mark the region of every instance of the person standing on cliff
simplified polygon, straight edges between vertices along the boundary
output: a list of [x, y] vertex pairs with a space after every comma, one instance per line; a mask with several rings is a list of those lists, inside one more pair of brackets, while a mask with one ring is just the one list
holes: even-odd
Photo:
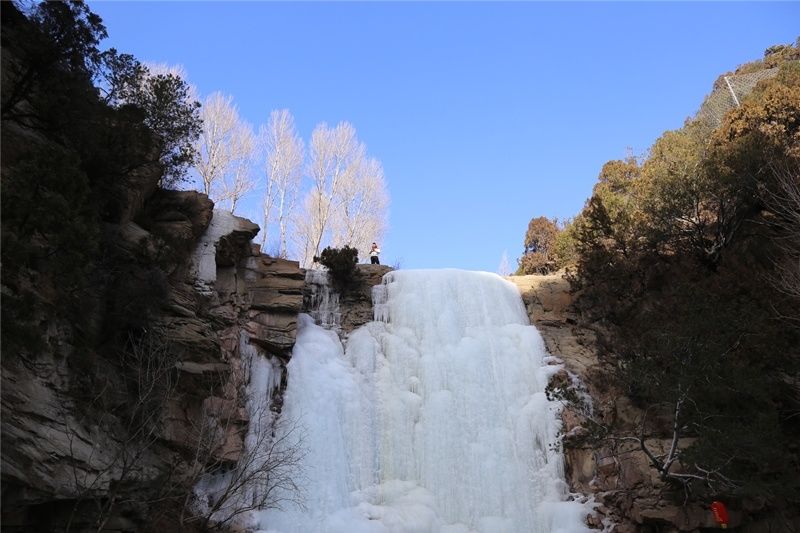
[[380, 250], [375, 242], [373, 242], [369, 253], [371, 264], [380, 264], [379, 260], [379, 256]]

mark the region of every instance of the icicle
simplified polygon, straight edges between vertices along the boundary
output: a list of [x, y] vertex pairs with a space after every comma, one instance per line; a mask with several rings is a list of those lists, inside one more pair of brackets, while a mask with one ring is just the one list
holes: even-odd
[[381, 284], [377, 285], [372, 288], [373, 320], [377, 322], [389, 322], [388, 293], [388, 289], [387, 284], [391, 282], [391, 277], [385, 275]]
[[306, 274], [306, 282], [311, 291], [310, 314], [316, 323], [326, 329], [334, 330], [338, 332], [340, 328], [340, 322], [341, 316], [339, 304], [339, 295], [329, 284], [327, 270], [317, 270], [309, 269]]

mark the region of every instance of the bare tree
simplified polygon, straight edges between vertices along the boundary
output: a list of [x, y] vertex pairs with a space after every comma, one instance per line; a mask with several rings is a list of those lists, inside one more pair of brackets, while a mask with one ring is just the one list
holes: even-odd
[[638, 354], [637, 360], [624, 362], [622, 373], [630, 372], [641, 383], [655, 383], [661, 379], [665, 388], [660, 399], [648, 398], [635, 423], [629, 423], [595, 410], [583, 386], [575, 376], [562, 377], [551, 380], [545, 391], [548, 399], [563, 402], [581, 422], [563, 442], [571, 448], [608, 446], [611, 456], [618, 465], [622, 455], [641, 453], [662, 482], [673, 488], [682, 490], [686, 501], [696, 490], [707, 490], [713, 493], [735, 493], [744, 486], [744, 480], [734, 477], [732, 465], [749, 455], [748, 450], [741, 447], [727, 448], [716, 443], [712, 454], [697, 447], [703, 436], [712, 434], [721, 439], [719, 421], [727, 416], [718, 407], [703, 401], [704, 391], [712, 387], [735, 388], [736, 385], [710, 371], [716, 356], [700, 350], [693, 340], [669, 338], [673, 347], [666, 361], [670, 369], [669, 374], [660, 366], [641, 365], [644, 354]]
[[[235, 172], [237, 167], [251, 156], [253, 148], [252, 133], [248, 126], [244, 125], [240, 119], [236, 107], [232, 101], [232, 97], [215, 92], [206, 99], [201, 110], [203, 128], [196, 147], [198, 154], [195, 163], [195, 168], [202, 182], [203, 192], [214, 199], [222, 200], [225, 193], [224, 178], [231, 171]], [[234, 187], [228, 185], [228, 191], [232, 188], [242, 190], [242, 186]], [[240, 173], [239, 178], [247, 175]]]
[[[175, 393], [177, 384], [174, 374], [175, 356], [161, 339], [150, 334], [137, 339], [132, 338], [127, 349], [121, 355], [120, 373], [124, 376], [131, 401], [118, 412], [110, 413], [102, 405], [109, 392], [107, 383], [90, 401], [85, 413], [99, 413], [99, 419], [76, 420], [65, 412], [64, 417], [72, 477], [76, 498], [64, 530], [70, 532], [81, 504], [91, 501], [95, 503], [95, 525], [98, 532], [103, 530], [119, 504], [127, 503], [121, 490], [128, 484], [146, 479], [144, 459], [161, 437], [163, 408]], [[101, 427], [107, 424], [117, 424], [119, 443], [111, 450], [101, 448], [92, 442], [85, 428], [89, 426]]]
[[365, 250], [371, 241], [379, 239], [385, 230], [388, 196], [380, 163], [376, 159], [367, 159], [365, 146], [357, 139], [355, 129], [349, 123], [343, 122], [332, 129], [323, 123], [317, 126], [312, 134], [308, 172], [313, 183], [305, 199], [297, 237], [300, 244], [301, 264], [305, 266], [311, 265], [314, 257], [318, 255], [325, 242], [338, 246], [351, 245]]
[[343, 184], [351, 179], [364, 157], [365, 147], [357, 139], [355, 129], [348, 122], [342, 122], [332, 129], [324, 123], [318, 125], [312, 133], [309, 168], [312, 185], [304, 206], [307, 211], [306, 216], [314, 222], [308, 228], [312, 233], [306, 236], [308, 245], [301, 263], [309, 266], [313, 261], [313, 257], [318, 256], [324, 240], [329, 236], [333, 219], [340, 204]]
[[497, 273], [501, 276], [510, 276], [511, 272], [509, 264], [508, 255], [506, 250], [504, 250], [499, 264]]
[[255, 141], [251, 126], [241, 121], [235, 128], [230, 137], [229, 150], [231, 160], [228, 170], [224, 174], [220, 184], [221, 189], [218, 193], [218, 202], [226, 202], [231, 212], [235, 212], [238, 201], [245, 195], [255, 189], [255, 182], [252, 175], [252, 158], [254, 151]]
[[320, 204], [329, 203], [329, 199], [320, 195], [317, 191], [312, 189], [306, 195], [303, 202], [302, 210], [295, 213], [293, 227], [294, 225], [293, 241], [294, 239], [301, 266], [308, 268], [313, 262], [317, 245], [316, 236], [324, 234], [325, 225], [318, 218], [320, 214], [328, 210], [320, 208]]
[[302, 177], [302, 168], [304, 156], [304, 145], [302, 139], [297, 135], [292, 115], [286, 109], [272, 111], [267, 127], [262, 127], [259, 135], [265, 158], [264, 168], [267, 188], [263, 198], [263, 222], [262, 247], [266, 245], [268, 238], [268, 229], [274, 217], [278, 224], [278, 252], [280, 257], [287, 257], [287, 226], [292, 217], [297, 198]]
[[[258, 426], [249, 433], [247, 446], [233, 468], [226, 467], [226, 462], [210, 454], [206, 456], [211, 459], [205, 465], [194, 492], [190, 493], [179, 522], [184, 525], [198, 523], [204, 528], [224, 528], [243, 514], [252, 511], [283, 507], [287, 504], [303, 507], [302, 470], [301, 464], [305, 453], [300, 429], [296, 423], [279, 420]], [[219, 426], [208, 426], [204, 438], [198, 441], [201, 450], [212, 450], [215, 441], [225, 430]]]
[[[121, 507], [131, 504], [149, 506], [151, 526], [169, 514], [168, 522], [183, 527], [194, 523], [204, 529], [221, 529], [249, 511], [293, 505], [303, 506], [302, 461], [305, 454], [302, 429], [298, 421], [281, 418], [271, 409], [270, 399], [265, 397], [248, 399], [248, 414], [243, 417], [241, 404], [224, 393], [230, 386], [228, 374], [206, 375], [207, 395], [202, 404], [202, 410], [189, 435], [193, 448], [191, 456], [179, 458], [156, 475], [148, 455], [154, 453], [162, 436], [164, 408], [177, 393], [176, 354], [159, 338], [151, 334], [130, 341], [129, 348], [121, 355], [120, 368], [131, 401], [111, 412], [106, 408], [107, 396], [115, 394], [110, 381], [90, 398], [85, 419], [76, 420], [70, 413], [76, 412], [74, 406], [64, 406], [64, 421], [74, 494], [74, 504], [64, 527], [66, 533], [76, 528], [87, 529], [85, 510], [93, 522], [89, 527], [100, 532]], [[115, 446], [101, 445], [95, 440], [94, 427], [115, 427]], [[150, 482], [149, 492], [131, 492], [131, 487]]]
[[[270, 408], [270, 397], [252, 398], [248, 400], [248, 424], [243, 424], [237, 411], [240, 407], [231, 402], [205, 402], [193, 439], [196, 444], [192, 470], [194, 474], [190, 483], [194, 489], [186, 494], [179, 521], [181, 525], [198, 524], [204, 529], [222, 529], [234, 523], [240, 515], [251, 511], [283, 507], [286, 503], [303, 507], [302, 462], [305, 452], [302, 431], [298, 421], [282, 418]], [[244, 442], [234, 460], [231, 455], [230, 441]], [[219, 386], [225, 379], [219, 375]]]
[[389, 201], [382, 168], [379, 160], [368, 158], [361, 161], [352, 174], [348, 174], [342, 184], [334, 226], [333, 245], [337, 247], [348, 246], [361, 250], [362, 255], [366, 256], [371, 242], [381, 240], [386, 230], [386, 216]]

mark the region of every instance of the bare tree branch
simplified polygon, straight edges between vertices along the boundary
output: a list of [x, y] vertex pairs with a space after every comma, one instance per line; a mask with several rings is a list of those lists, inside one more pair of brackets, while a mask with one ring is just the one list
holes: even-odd
[[285, 258], [288, 254], [287, 239], [288, 225], [293, 213], [300, 187], [304, 154], [303, 142], [296, 132], [293, 117], [286, 109], [272, 111], [267, 126], [260, 129], [259, 142], [265, 156], [264, 169], [267, 187], [263, 199], [263, 219], [262, 248], [267, 244], [269, 227], [274, 219], [278, 224], [278, 255]]
[[194, 167], [202, 182], [203, 192], [216, 201], [229, 201], [233, 208], [241, 196], [253, 188], [252, 178], [249, 173], [249, 164], [254, 148], [252, 129], [240, 119], [237, 108], [233, 103], [232, 97], [217, 92], [210, 95], [205, 101], [201, 109], [201, 117], [203, 121], [203, 128], [196, 145], [198, 155], [195, 161]]

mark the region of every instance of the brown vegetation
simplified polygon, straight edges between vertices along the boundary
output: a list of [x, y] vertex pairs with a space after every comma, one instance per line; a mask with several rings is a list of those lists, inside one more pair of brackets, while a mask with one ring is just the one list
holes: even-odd
[[[651, 465], [675, 492], [664, 496], [699, 501], [725, 497], [735, 508], [748, 500], [751, 512], [797, 508], [800, 498], [800, 458], [795, 444], [800, 436], [800, 388], [800, 331], [797, 327], [798, 283], [800, 153], [800, 48], [789, 45], [769, 49], [763, 62], [740, 67], [739, 73], [767, 66], [780, 68], [777, 75], [759, 82], [715, 128], [699, 118], [688, 120], [684, 128], [661, 135], [646, 158], [607, 162], [583, 211], [567, 227], [578, 264], [573, 288], [580, 290], [577, 304], [585, 319], [598, 333], [602, 356], [613, 371], [616, 384], [644, 413], [636, 429], [586, 416], [585, 440], [599, 444], [633, 442], [649, 459]], [[665, 439], [673, 443], [662, 453], [655, 451], [652, 443]]]

